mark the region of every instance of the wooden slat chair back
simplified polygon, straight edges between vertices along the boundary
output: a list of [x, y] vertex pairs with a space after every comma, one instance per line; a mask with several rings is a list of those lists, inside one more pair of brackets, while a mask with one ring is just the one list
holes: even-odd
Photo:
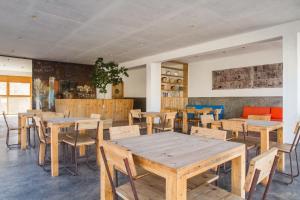
[[247, 123], [245, 121], [239, 120], [222, 120], [221, 125], [222, 125], [222, 129], [228, 131], [237, 132], [241, 132], [246, 133], [247, 131]]
[[3, 113], [2, 111], [3, 117], [8, 131], [9, 130], [12, 128], [9, 123], [7, 119], [7, 117], [4, 111]]
[[100, 122], [100, 119], [85, 119], [83, 120], [79, 120], [75, 122], [75, 126], [77, 131], [90, 130], [98, 130]]
[[226, 137], [227, 133], [226, 131], [214, 129], [205, 128], [193, 126], [191, 128], [191, 135], [194, 135], [203, 137], [211, 139], [216, 139], [226, 141]]
[[290, 152], [295, 149], [296, 149], [299, 143], [300, 137], [300, 122], [297, 122], [297, 123], [293, 132], [295, 134], [293, 142], [291, 146]]
[[101, 114], [92, 113], [90, 116], [90, 118], [95, 119], [99, 119], [100, 121], [101, 117]]
[[167, 113], [163, 113], [163, 115], [161, 119], [161, 123], [163, 126], [163, 128], [173, 128], [174, 126], [175, 119], [177, 114], [177, 112], [165, 112]]
[[271, 119], [271, 115], [248, 115], [248, 119], [259, 120], [266, 121], [270, 121]]
[[65, 118], [69, 118], [70, 116], [70, 110], [65, 110], [63, 113]]
[[266, 178], [269, 178], [262, 199], [266, 199], [266, 197], [271, 181], [272, 183], [272, 178], [277, 167], [277, 165], [279, 157], [277, 156], [278, 150], [277, 148], [273, 148], [252, 159], [250, 162], [249, 170], [248, 171], [245, 182], [245, 191], [250, 193], [249, 194], [247, 199], [251, 199], [253, 194], [255, 190], [255, 186], [260, 183]]
[[42, 117], [36, 116], [34, 116], [33, 119], [34, 119], [34, 123], [37, 128], [38, 132], [38, 135], [40, 142], [45, 143], [47, 143], [46, 128], [41, 118]]
[[33, 109], [29, 109], [28, 108], [27, 113], [34, 114], [38, 114], [42, 113], [42, 110]]
[[200, 117], [201, 123], [203, 127], [207, 127], [207, 126], [215, 121], [213, 115], [207, 114], [209, 115], [204, 114], [206, 115], [200, 115]]
[[219, 115], [222, 111], [222, 109], [215, 109], [214, 112], [214, 117], [216, 121], [219, 120]]
[[49, 112], [43, 112], [41, 113], [42, 119], [43, 120], [47, 120], [57, 118], [63, 118], [65, 117], [64, 113]]
[[140, 136], [140, 130], [139, 125], [130, 125], [132, 126], [127, 126], [111, 127], [109, 128], [110, 138], [112, 140], [120, 139], [130, 137]]
[[141, 109], [132, 109], [134, 110], [130, 110], [131, 117], [134, 119], [141, 119], [142, 117], [141, 113]]

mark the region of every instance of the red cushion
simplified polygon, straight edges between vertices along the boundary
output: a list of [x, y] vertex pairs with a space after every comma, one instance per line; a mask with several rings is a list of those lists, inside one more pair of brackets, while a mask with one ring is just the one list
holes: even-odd
[[282, 121], [283, 115], [283, 111], [282, 107], [271, 107], [271, 118], [274, 119], [281, 119]]
[[270, 114], [270, 107], [258, 107], [244, 106], [243, 110], [243, 114], [242, 116], [243, 118], [247, 118], [249, 114], [250, 115], [261, 115]]

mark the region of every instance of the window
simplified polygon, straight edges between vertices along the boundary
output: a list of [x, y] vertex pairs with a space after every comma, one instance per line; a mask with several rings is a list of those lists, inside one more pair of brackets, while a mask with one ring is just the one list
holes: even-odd
[[7, 93], [7, 82], [0, 82], [0, 95], [6, 95]]
[[22, 83], [14, 82], [10, 82], [9, 85], [9, 95], [14, 96], [18, 96], [16, 95], [23, 96], [30, 96], [30, 83]]

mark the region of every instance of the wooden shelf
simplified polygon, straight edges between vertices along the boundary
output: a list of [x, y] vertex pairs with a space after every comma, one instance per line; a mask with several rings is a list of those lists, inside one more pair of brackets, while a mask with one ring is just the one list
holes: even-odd
[[171, 67], [163, 66], [160, 68], [174, 70], [179, 71], [183, 71], [183, 69]]
[[161, 74], [161, 76], [172, 77], [178, 78], [182, 78], [183, 79], [185, 77], [181, 76], [169, 75], [165, 74]]
[[161, 84], [170, 85], [183, 86], [181, 87], [185, 86], [181, 83], [173, 83], [161, 82]]

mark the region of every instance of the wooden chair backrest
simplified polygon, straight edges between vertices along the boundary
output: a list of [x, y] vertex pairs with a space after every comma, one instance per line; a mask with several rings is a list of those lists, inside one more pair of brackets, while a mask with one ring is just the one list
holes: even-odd
[[140, 130], [139, 125], [130, 125], [132, 126], [127, 126], [111, 127], [109, 128], [110, 138], [112, 140], [120, 139], [130, 137], [140, 136]]
[[205, 107], [207, 108], [202, 108], [201, 111], [203, 114], [207, 114], [211, 112], [212, 110], [212, 108]]
[[207, 114], [209, 115], [200, 115], [201, 123], [202, 124], [206, 125], [211, 123], [215, 121], [213, 115]]
[[191, 135], [194, 135], [203, 137], [211, 139], [216, 139], [226, 141], [226, 138], [227, 132], [225, 131], [214, 129], [205, 128], [193, 126], [191, 128]]
[[75, 122], [75, 126], [77, 131], [86, 130], [98, 130], [100, 122], [100, 119], [85, 119], [83, 120], [79, 120]]
[[7, 117], [5, 113], [6, 112], [2, 112], [5, 123], [7, 127], [7, 129], [10, 129], [10, 126], [8, 122]]
[[142, 117], [141, 114], [141, 109], [133, 109], [131, 110], [130, 111], [131, 117], [135, 119], [135, 118], [140, 119]]
[[257, 183], [258, 184], [264, 180], [265, 178], [269, 177], [271, 171], [274, 163], [275, 158], [278, 152], [278, 150], [277, 148], [273, 148], [269, 150], [252, 159], [250, 162], [248, 173], [246, 177], [245, 186], [245, 191], [248, 192], [250, 191], [252, 183], [256, 169], [260, 171]]
[[177, 113], [178, 112], [166, 112], [162, 114], [161, 120], [161, 124], [163, 124], [163, 127], [174, 127], [175, 120]]
[[33, 116], [35, 126], [36, 126], [38, 131], [38, 135], [40, 142], [46, 143], [46, 128], [43, 121], [42, 121], [41, 117], [37, 116]]
[[222, 129], [227, 131], [240, 132], [245, 132], [243, 133], [247, 132], [247, 123], [245, 121], [241, 120], [223, 120], [221, 121], [222, 127]]
[[290, 151], [291, 151], [297, 147], [300, 139], [300, 122], [297, 122], [295, 127], [294, 131], [293, 131], [295, 135], [293, 141]]
[[95, 119], [101, 119], [101, 114], [92, 113], [90, 116], [90, 118]]
[[215, 120], [219, 120], [219, 115], [222, 111], [222, 109], [216, 109], [215, 108], [214, 113]]
[[259, 120], [266, 121], [270, 121], [271, 119], [271, 115], [248, 115], [248, 119]]
[[63, 118], [65, 117], [64, 113], [49, 112], [42, 112], [41, 115], [43, 120], [47, 120], [55, 118]]
[[125, 148], [118, 145], [114, 144], [110, 142], [104, 141], [103, 143], [103, 147], [107, 161], [109, 165], [127, 175], [128, 175], [124, 162], [124, 159], [127, 159], [130, 167], [132, 176], [135, 177], [137, 176], [137, 173], [133, 158], [132, 152], [129, 150]]
[[33, 109], [29, 109], [28, 108], [27, 113], [34, 114], [38, 114], [42, 113], [42, 110]]
[[70, 110], [65, 110], [64, 113], [63, 113], [65, 118], [69, 118], [70, 116]]

